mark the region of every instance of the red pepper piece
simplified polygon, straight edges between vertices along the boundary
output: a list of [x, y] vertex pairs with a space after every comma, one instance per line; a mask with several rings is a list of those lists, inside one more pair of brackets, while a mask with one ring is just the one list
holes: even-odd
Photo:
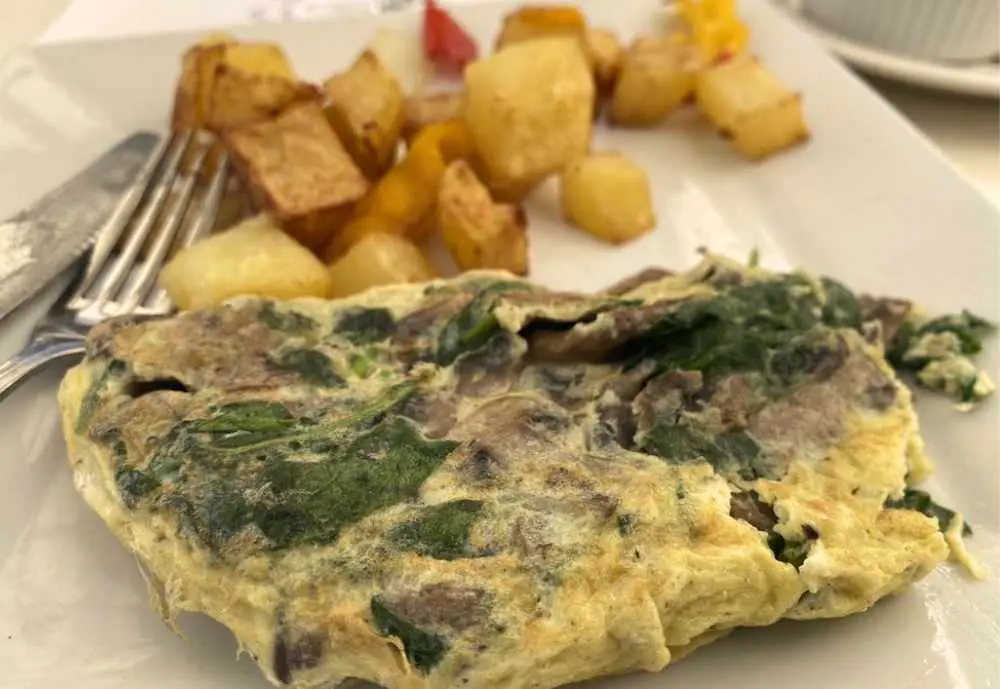
[[478, 52], [477, 45], [464, 29], [443, 9], [433, 0], [426, 0], [423, 28], [423, 44], [425, 55], [437, 71], [447, 74], [460, 74], [467, 63], [476, 59]]

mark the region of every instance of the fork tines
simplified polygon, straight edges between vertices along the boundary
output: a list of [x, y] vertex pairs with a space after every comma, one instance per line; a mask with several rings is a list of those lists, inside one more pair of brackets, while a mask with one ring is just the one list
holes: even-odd
[[187, 246], [212, 230], [227, 183], [228, 173], [227, 157], [218, 142], [193, 132], [178, 132], [164, 138], [98, 234], [85, 271], [67, 306], [70, 311], [88, 312], [95, 322], [110, 316], [167, 312], [172, 307], [165, 294], [156, 286], [158, 273], [171, 250]]

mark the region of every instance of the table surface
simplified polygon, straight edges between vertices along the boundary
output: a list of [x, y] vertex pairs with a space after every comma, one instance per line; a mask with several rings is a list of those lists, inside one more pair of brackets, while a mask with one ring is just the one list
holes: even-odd
[[[8, 3], [0, 27], [0, 58], [14, 48], [38, 42], [46, 43], [187, 29], [196, 30], [218, 25], [266, 21], [289, 21], [329, 15], [345, 5], [366, 6], [375, 0], [187, 0], [142, 0], [140, 13], [134, 0], [32, 0], [32, 2]], [[868, 82], [938, 146], [952, 163], [993, 202], [1000, 206], [1000, 109], [996, 101], [960, 97], [907, 86], [869, 77]]]

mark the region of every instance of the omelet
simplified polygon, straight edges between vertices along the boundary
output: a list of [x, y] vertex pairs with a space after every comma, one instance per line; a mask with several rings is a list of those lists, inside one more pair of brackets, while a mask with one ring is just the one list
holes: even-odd
[[144, 567], [157, 610], [171, 623], [177, 611], [203, 612], [227, 626], [273, 684], [305, 689], [334, 687], [352, 677], [393, 689], [547, 688], [609, 674], [658, 670], [736, 628], [857, 614], [929, 573], [950, 554], [945, 534], [964, 528], [961, 518], [912, 486], [930, 472], [909, 393], [885, 358], [882, 327], [865, 320], [866, 304], [834, 280], [770, 273], [710, 256], [687, 274], [654, 273], [600, 294], [556, 293], [505, 273], [477, 272], [424, 284], [384, 287], [341, 301], [239, 299], [222, 307], [146, 321], [108, 321], [89, 334], [86, 357], [61, 383], [60, 402], [72, 469], [79, 492]]

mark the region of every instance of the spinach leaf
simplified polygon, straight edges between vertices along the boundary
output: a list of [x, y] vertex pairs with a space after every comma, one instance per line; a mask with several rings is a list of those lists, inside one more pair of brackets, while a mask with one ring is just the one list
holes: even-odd
[[124, 503], [128, 508], [133, 509], [143, 497], [155, 490], [160, 484], [155, 478], [137, 468], [123, 465], [116, 468], [114, 477], [116, 485]]
[[963, 311], [959, 314], [945, 315], [920, 323], [911, 319], [901, 324], [892, 341], [886, 346], [886, 357], [893, 366], [903, 370], [918, 371], [930, 362], [928, 358], [913, 356], [912, 351], [925, 336], [934, 334], [953, 333], [957, 339], [960, 351], [954, 354], [973, 355], [982, 351], [982, 338], [995, 329], [994, 324], [967, 311]]
[[354, 523], [370, 513], [416, 496], [419, 487], [458, 444], [451, 441], [430, 441], [423, 438], [411, 423], [398, 416], [384, 421], [318, 461], [302, 462], [283, 454], [274, 453], [266, 460], [255, 484], [269, 487], [279, 498], [276, 504], [256, 504], [252, 519], [279, 548], [306, 542], [332, 542], [343, 526]]
[[189, 422], [188, 427], [194, 432], [217, 433], [281, 431], [295, 426], [296, 422], [285, 406], [277, 402], [261, 401], [243, 401], [220, 406], [215, 409], [212, 417]]
[[995, 328], [994, 324], [964, 309], [960, 314], [946, 315], [932, 319], [921, 325], [917, 334], [949, 332], [954, 333], [961, 343], [961, 352], [966, 355], [979, 353], [982, 349], [982, 337], [992, 332]]
[[87, 427], [101, 404], [111, 381], [126, 372], [126, 367], [123, 362], [116, 360], [109, 360], [98, 374], [92, 377], [92, 381], [82, 400], [79, 413], [75, 427], [76, 433], [83, 433], [87, 431]]
[[[935, 502], [927, 492], [912, 488], [905, 488], [903, 497], [896, 499], [888, 499], [885, 503], [885, 508], [906, 509], [917, 511], [929, 517], [937, 519], [941, 532], [947, 532], [957, 513]], [[963, 524], [963, 535], [972, 535], [972, 528], [967, 524]]]
[[115, 476], [121, 496], [131, 508], [141, 499], [150, 499], [175, 512], [190, 531], [217, 554], [225, 558], [230, 542], [237, 542], [244, 551], [247, 547], [277, 549], [308, 543], [328, 543], [336, 539], [341, 529], [380, 509], [416, 497], [419, 487], [457, 445], [450, 440], [428, 441], [410, 421], [387, 414], [413, 393], [416, 384], [406, 383], [393, 386], [372, 399], [358, 404], [347, 415], [326, 419], [296, 419], [282, 404], [268, 401], [249, 401], [213, 408], [211, 417], [181, 421], [153, 450], [146, 467], [129, 466], [122, 458]]
[[438, 336], [436, 356], [437, 363], [443, 366], [450, 365], [463, 353], [477, 349], [485, 344], [502, 329], [492, 310], [498, 296], [505, 292], [518, 291], [528, 291], [530, 287], [522, 283], [495, 283], [480, 290], [464, 308], [444, 325]]
[[647, 331], [627, 345], [624, 352], [632, 365], [649, 358], [657, 361], [660, 370], [699, 370], [707, 377], [724, 375], [732, 372], [765, 369], [774, 352], [821, 323], [821, 300], [811, 283], [801, 276], [789, 275], [766, 281], [735, 285], [712, 297], [682, 302]]
[[[239, 448], [282, 437], [297, 427], [297, 422], [282, 404], [268, 401], [245, 401], [222, 406], [216, 409], [211, 417], [190, 421], [170, 439], [176, 443], [182, 431], [193, 433], [209, 434], [206, 439], [211, 446], [218, 448]], [[185, 447], [172, 447], [170, 453], [175, 459], [184, 451], [190, 452], [195, 449], [189, 441]]]
[[271, 329], [280, 331], [290, 334], [307, 334], [315, 331], [318, 325], [314, 319], [293, 310], [287, 310], [277, 309], [275, 302], [266, 301], [261, 304], [259, 316], [262, 322]]
[[366, 403], [359, 404], [350, 416], [315, 425], [307, 425], [302, 419], [293, 419], [283, 404], [267, 402], [243, 402], [218, 408], [212, 417], [186, 422], [186, 428], [195, 433], [208, 433], [203, 442], [210, 448], [245, 451], [266, 449], [275, 445], [295, 442], [300, 446], [318, 443], [324, 447], [340, 440], [351, 432], [371, 427], [383, 419], [387, 413], [401, 404], [416, 391], [416, 383], [404, 382], [391, 387]]
[[764, 460], [759, 445], [744, 431], [726, 431], [715, 435], [698, 431], [687, 425], [660, 420], [653, 425], [643, 439], [639, 449], [670, 462], [684, 463], [707, 460], [719, 474], [750, 481], [759, 478], [777, 478]]
[[854, 329], [860, 329], [863, 321], [861, 304], [851, 290], [841, 283], [825, 276], [821, 281], [824, 291], [825, 298], [822, 310], [822, 319], [825, 324], [834, 327], [846, 327]]
[[635, 515], [630, 513], [625, 513], [618, 516], [616, 521], [619, 534], [623, 537], [630, 535], [634, 532], [635, 526], [637, 521]]
[[396, 324], [391, 312], [385, 308], [365, 308], [359, 307], [345, 311], [336, 324], [334, 331], [356, 345], [369, 344], [386, 339], [393, 333]]
[[426, 674], [440, 662], [448, 650], [448, 645], [441, 637], [420, 629], [414, 625], [391, 612], [380, 597], [376, 596], [371, 599], [370, 606], [373, 624], [380, 635], [397, 637], [402, 643], [407, 659], [421, 672]]
[[350, 358], [350, 364], [352, 372], [360, 378], [366, 378], [372, 374], [377, 367], [370, 358], [362, 354], [353, 354]]
[[797, 569], [801, 568], [807, 558], [812, 545], [812, 539], [794, 540], [788, 540], [775, 532], [771, 532], [768, 539], [769, 545], [776, 559], [782, 562], [793, 565]]
[[323, 387], [342, 387], [346, 382], [334, 371], [332, 362], [328, 356], [316, 350], [305, 348], [295, 348], [281, 351], [278, 355], [270, 359], [271, 364], [281, 370], [292, 372], [297, 374], [306, 382]]
[[390, 532], [389, 539], [402, 550], [441, 560], [452, 560], [470, 557], [468, 546], [468, 539], [472, 527], [479, 517], [482, 506], [481, 502], [473, 500], [457, 500], [426, 508], [417, 520], [394, 527]]

